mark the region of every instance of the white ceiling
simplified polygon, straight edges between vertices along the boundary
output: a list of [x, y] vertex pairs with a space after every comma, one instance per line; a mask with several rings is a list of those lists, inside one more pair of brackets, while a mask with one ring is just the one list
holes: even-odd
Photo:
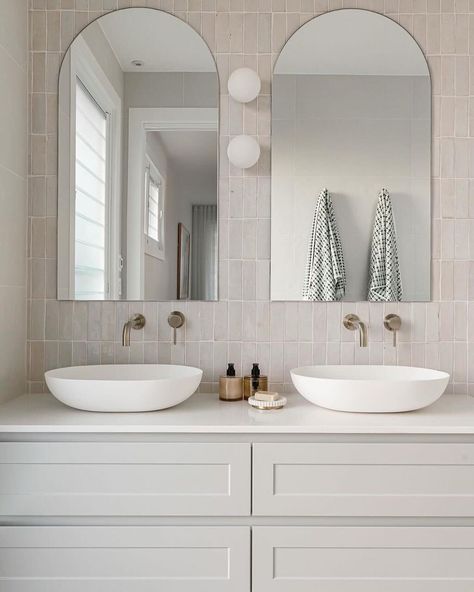
[[429, 76], [429, 72], [426, 61], [421, 50], [411, 36], [399, 25], [385, 16], [365, 10], [347, 9], [333, 11], [320, 16], [303, 25], [286, 43], [275, 65], [275, 74], [369, 75]]
[[153, 134], [158, 134], [167, 156], [174, 170], [182, 169], [188, 173], [192, 173], [201, 176], [217, 176], [217, 131], [167, 130], [156, 132], [146, 132]]
[[[124, 72], [215, 72], [216, 68], [211, 52], [202, 38], [187, 24], [176, 17], [165, 12], [146, 8], [132, 8], [111, 12], [97, 20]], [[144, 66], [139, 68], [131, 64], [131, 60], [140, 60], [144, 62]]]

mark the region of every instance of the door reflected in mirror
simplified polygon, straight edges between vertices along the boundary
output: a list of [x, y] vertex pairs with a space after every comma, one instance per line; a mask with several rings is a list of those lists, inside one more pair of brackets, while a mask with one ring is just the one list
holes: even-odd
[[430, 299], [431, 239], [430, 177], [431, 141], [431, 82], [425, 57], [414, 39], [399, 25], [385, 16], [365, 10], [347, 9], [326, 13], [307, 22], [288, 40], [275, 64], [272, 89], [272, 208], [271, 231], [271, 300], [421, 301]]
[[[101, 17], [85, 28], [68, 49], [61, 67], [59, 82], [58, 233], [58, 298], [84, 300], [217, 300], [217, 273], [218, 251], [217, 227], [218, 87], [218, 79], [214, 59], [204, 40], [188, 25], [172, 15], [155, 9], [133, 8], [116, 11]], [[183, 240], [183, 227], [188, 233]]]

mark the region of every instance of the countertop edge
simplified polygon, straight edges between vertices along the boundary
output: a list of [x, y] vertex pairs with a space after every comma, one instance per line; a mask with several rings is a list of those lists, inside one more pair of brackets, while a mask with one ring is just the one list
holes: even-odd
[[391, 435], [474, 435], [474, 426], [436, 427], [425, 427], [413, 428], [409, 426], [396, 427], [375, 427], [371, 426], [352, 428], [343, 427], [295, 426], [276, 427], [272, 426], [257, 426], [253, 428], [237, 426], [201, 426], [197, 427], [183, 426], [159, 426], [155, 429], [135, 426], [122, 426], [115, 428], [108, 426], [61, 426], [39, 425], [35, 426], [19, 425], [12, 425], [4, 426], [0, 425], [0, 434], [19, 434], [23, 433], [36, 434], [67, 434], [71, 433], [78, 434], [217, 434], [225, 435], [230, 434], [278, 434], [327, 435], [331, 434], [362, 435], [380, 435], [384, 434]]
[[434, 404], [424, 409], [403, 414], [355, 414], [331, 411], [313, 405], [297, 395], [288, 398], [288, 404], [284, 409], [270, 413], [253, 409], [246, 405], [233, 404], [219, 402], [215, 394], [203, 394], [199, 393], [178, 406], [158, 412], [130, 414], [102, 414], [85, 412], [70, 408], [57, 401], [50, 394], [22, 395], [0, 406], [0, 434], [4, 442], [9, 436], [58, 434], [139, 434], [238, 435], [370, 435], [474, 435], [474, 396], [446, 394]]

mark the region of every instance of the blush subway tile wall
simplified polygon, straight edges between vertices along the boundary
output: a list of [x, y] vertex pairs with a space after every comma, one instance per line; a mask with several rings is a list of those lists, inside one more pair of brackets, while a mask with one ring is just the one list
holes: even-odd
[[26, 265], [27, 191], [27, 137], [28, 45], [27, 40], [28, 0], [3, 0], [0, 4], [0, 87], [2, 91], [0, 117], [0, 289], [0, 402], [23, 393], [26, 386], [26, 316], [27, 307], [26, 292], [27, 288]]
[[[449, 391], [474, 395], [474, 0], [162, 0], [143, 2], [128, 0], [30, 0], [30, 89], [29, 270], [28, 375], [30, 392], [44, 391], [43, 371], [65, 365], [121, 362], [182, 363], [200, 366], [204, 371], [202, 390], [214, 390], [227, 361], [235, 361], [237, 370], [247, 372], [253, 362], [258, 360], [276, 388], [292, 391], [289, 370], [303, 363], [411, 364], [447, 370], [452, 376]], [[165, 10], [186, 21], [204, 37], [215, 57], [220, 77], [221, 101], [219, 207], [220, 225], [219, 302], [110, 303], [56, 302], [56, 265], [57, 79], [61, 59], [72, 39], [82, 28], [105, 12], [132, 6], [145, 6]], [[432, 204], [433, 228], [432, 302], [391, 304], [367, 303], [270, 303], [269, 284], [270, 235], [270, 101], [272, 65], [286, 40], [302, 23], [327, 10], [356, 7], [377, 11], [398, 22], [414, 36], [428, 57], [433, 87], [433, 129]], [[257, 69], [262, 79], [262, 92], [257, 101], [243, 106], [232, 101], [226, 92], [229, 73], [242, 64]], [[225, 155], [229, 137], [243, 132], [257, 137], [263, 150], [259, 164], [245, 173], [230, 166]], [[355, 336], [341, 327], [342, 315], [354, 311], [369, 323], [370, 346], [365, 350], [356, 346]], [[130, 314], [143, 311], [149, 323], [144, 331], [133, 332], [131, 349], [120, 347], [121, 326]], [[391, 336], [382, 328], [383, 315], [396, 311], [404, 320], [397, 349], [391, 347]], [[185, 331], [178, 331], [178, 345], [173, 346], [166, 316], [174, 307], [183, 311], [187, 319]]]

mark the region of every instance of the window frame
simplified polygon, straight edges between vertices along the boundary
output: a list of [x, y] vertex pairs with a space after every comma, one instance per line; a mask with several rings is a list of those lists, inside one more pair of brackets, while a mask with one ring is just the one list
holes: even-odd
[[70, 114], [69, 145], [69, 193], [70, 197], [69, 220], [69, 293], [71, 299], [76, 299], [75, 290], [75, 181], [76, 106], [75, 101], [77, 79], [82, 84], [99, 106], [107, 115], [107, 149], [106, 212], [105, 223], [106, 227], [104, 300], [115, 300], [121, 295], [121, 278], [120, 261], [121, 257], [120, 236], [121, 153], [122, 101], [84, 40], [79, 36], [71, 47], [70, 80], [70, 101], [69, 110]]
[[[166, 228], [165, 220], [166, 212], [166, 180], [156, 165], [147, 153], [145, 156], [145, 178], [144, 207], [144, 242], [145, 254], [163, 261], [165, 260]], [[149, 190], [150, 172], [152, 173], [152, 176], [157, 178], [160, 189], [159, 197], [159, 201], [162, 205], [161, 209], [163, 213], [160, 224], [162, 229], [158, 228], [158, 237], [161, 233], [161, 241], [157, 241], [148, 235]]]

